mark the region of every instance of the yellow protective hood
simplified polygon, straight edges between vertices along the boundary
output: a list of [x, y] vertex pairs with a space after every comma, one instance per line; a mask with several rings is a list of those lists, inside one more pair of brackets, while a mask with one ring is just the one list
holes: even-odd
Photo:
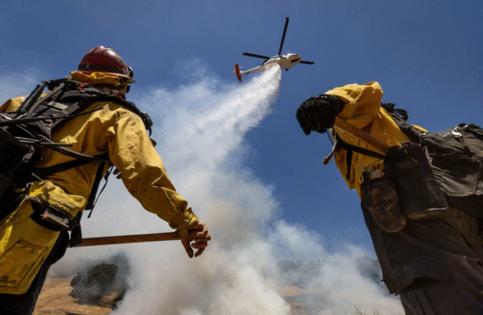
[[107, 85], [112, 86], [118, 88], [122, 88], [133, 82], [135, 81], [125, 77], [110, 73], [102, 72], [96, 72], [76, 71], [72, 71], [67, 78], [80, 82], [95, 85]]
[[[363, 130], [388, 147], [397, 146], [404, 142], [408, 141], [407, 136], [403, 133], [387, 111], [381, 107], [381, 100], [383, 95], [383, 91], [381, 85], [375, 81], [362, 84], [350, 84], [334, 88], [324, 94], [336, 95], [345, 101], [344, 109], [338, 116], [355, 127]], [[344, 177], [349, 187], [356, 190], [360, 195], [360, 189], [363, 179], [362, 173], [366, 170], [383, 168], [383, 160], [361, 154], [354, 152], [351, 161], [350, 170], [347, 160], [347, 150], [340, 149], [335, 152], [335, 161], [338, 168]], [[372, 151], [379, 152], [376, 148], [354, 135], [344, 130], [335, 122], [334, 129], [336, 132], [346, 143]]]

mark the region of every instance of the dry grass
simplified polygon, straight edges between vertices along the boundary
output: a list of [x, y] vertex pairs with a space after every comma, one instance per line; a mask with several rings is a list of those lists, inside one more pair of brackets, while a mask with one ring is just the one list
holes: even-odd
[[58, 278], [47, 280], [41, 293], [35, 310], [33, 315], [64, 315], [68, 314], [75, 315], [106, 315], [111, 313], [111, 309], [108, 308], [90, 305], [81, 305], [76, 303], [75, 299], [70, 296], [71, 287], [70, 284], [70, 279], [64, 278]]
[[[106, 315], [112, 312], [110, 308], [91, 305], [83, 305], [76, 303], [75, 299], [70, 296], [71, 288], [70, 283], [70, 279], [66, 278], [49, 278], [46, 282], [40, 296], [35, 310], [33, 315]], [[291, 307], [291, 315], [309, 315], [310, 313], [303, 304], [292, 298], [295, 298], [304, 295], [305, 292], [301, 289], [296, 287], [286, 287], [279, 290], [279, 293], [287, 299]], [[370, 313], [365, 313], [358, 307], [354, 305], [354, 311], [352, 315], [382, 315], [382, 313], [376, 310]]]

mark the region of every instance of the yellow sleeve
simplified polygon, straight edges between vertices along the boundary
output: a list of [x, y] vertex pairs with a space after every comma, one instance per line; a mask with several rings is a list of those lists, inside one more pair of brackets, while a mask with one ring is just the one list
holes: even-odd
[[152, 144], [141, 118], [130, 112], [121, 116], [109, 130], [112, 135], [108, 142], [109, 157], [114, 166], [120, 171], [123, 182], [128, 190], [141, 204], [147, 210], [154, 213], [164, 220], [168, 222], [171, 227], [183, 231], [196, 222], [197, 218], [188, 207], [187, 201], [178, 193], [168, 177], [161, 158]]
[[0, 112], [4, 113], [9, 112], [14, 112], [18, 109], [25, 99], [26, 98], [22, 96], [18, 96], [20, 97], [17, 97], [9, 99], [1, 105], [0, 106]]
[[326, 92], [326, 94], [334, 95], [339, 97], [345, 101], [345, 106], [339, 116], [356, 127], [363, 128], [370, 124], [377, 115], [380, 108], [380, 104], [383, 94], [382, 88], [378, 82], [375, 81], [364, 84], [350, 84], [339, 87], [337, 87]]

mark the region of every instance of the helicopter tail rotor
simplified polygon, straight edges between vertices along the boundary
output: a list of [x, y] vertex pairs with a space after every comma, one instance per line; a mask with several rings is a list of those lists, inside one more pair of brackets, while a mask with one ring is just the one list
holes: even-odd
[[242, 78], [239, 66], [240, 65], [236, 64], [234, 66], [234, 70], [233, 70], [239, 82], [242, 82]]

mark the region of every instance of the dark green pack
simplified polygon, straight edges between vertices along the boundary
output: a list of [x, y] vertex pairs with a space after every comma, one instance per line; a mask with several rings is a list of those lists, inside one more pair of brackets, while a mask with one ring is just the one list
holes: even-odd
[[[461, 209], [479, 219], [483, 220], [483, 129], [475, 124], [461, 124], [441, 132], [424, 132], [408, 123], [408, 115], [405, 110], [397, 108], [391, 103], [382, 103], [382, 107], [388, 112], [400, 128], [411, 141], [399, 147], [391, 148], [385, 155], [346, 143], [336, 135], [333, 151], [325, 160], [326, 164], [336, 149], [341, 147], [347, 151], [346, 155], [348, 170], [346, 177], [349, 179], [353, 152], [384, 160], [386, 174], [394, 183], [398, 194], [401, 211], [411, 218], [416, 219], [443, 214], [448, 207]], [[363, 185], [362, 190], [367, 190], [367, 185]]]
[[408, 136], [412, 143], [417, 144], [425, 153], [435, 180], [443, 192], [450, 207], [462, 209], [478, 218], [483, 219], [483, 129], [476, 125], [463, 123], [442, 132], [422, 132], [407, 122], [408, 116], [404, 110], [396, 109], [393, 104], [383, 104], [383, 106], [391, 115], [402, 131]]

